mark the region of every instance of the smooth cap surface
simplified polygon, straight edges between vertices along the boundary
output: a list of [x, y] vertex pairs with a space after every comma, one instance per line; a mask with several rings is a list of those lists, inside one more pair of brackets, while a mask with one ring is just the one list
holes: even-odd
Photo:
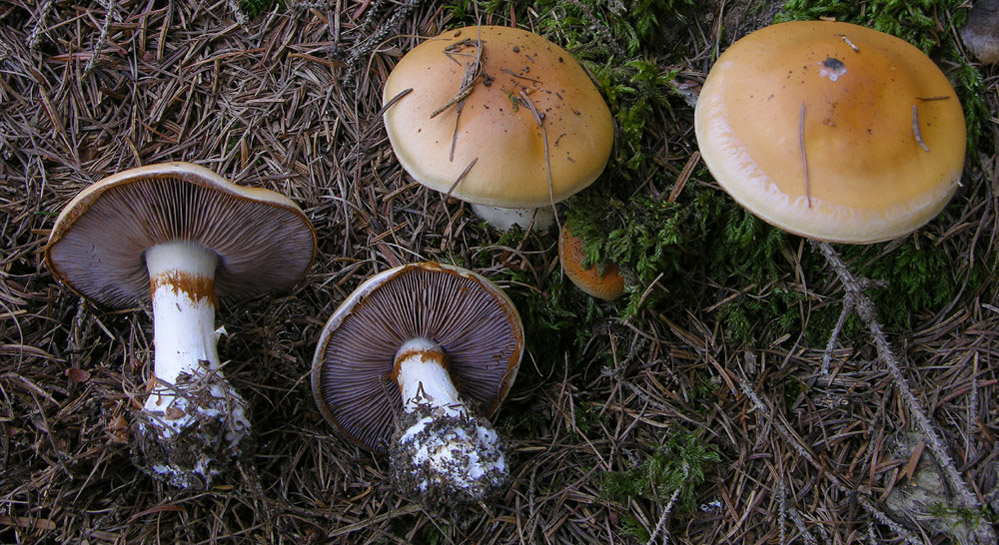
[[[452, 196], [471, 203], [504, 208], [530, 208], [551, 205], [546, 163], [546, 146], [555, 202], [561, 201], [589, 185], [602, 173], [612, 149], [614, 129], [610, 110], [583, 68], [563, 49], [540, 36], [521, 29], [495, 26], [480, 26], [448, 31], [417, 46], [400, 60], [386, 82], [382, 98], [385, 104], [407, 89], [413, 89], [385, 111], [384, 121], [394, 152], [407, 172], [422, 184], [446, 194], [453, 187]], [[482, 70], [459, 109], [456, 103], [432, 118], [432, 114], [460, 94], [466, 70], [471, 70], [478, 64]], [[540, 125], [530, 107], [530, 103], [543, 118]]]
[[399, 388], [393, 377], [396, 352], [406, 341], [421, 337], [439, 344], [447, 358], [450, 377], [463, 401], [477, 408], [484, 417], [491, 416], [499, 406], [515, 378], [524, 349], [524, 335], [520, 316], [510, 299], [496, 286], [484, 277], [462, 268], [428, 262], [405, 265], [381, 272], [362, 283], [339, 307], [325, 325], [315, 352], [312, 377], [313, 393], [321, 413], [347, 439], [376, 452], [385, 452], [403, 405]]
[[269, 190], [235, 185], [206, 168], [194, 164], [177, 162], [150, 165], [121, 172], [88, 186], [65, 206], [53, 226], [45, 252], [47, 266], [57, 279], [77, 293], [100, 304], [115, 307], [127, 306], [149, 298], [150, 286], [144, 255], [145, 250], [158, 243], [181, 240], [200, 244], [218, 255], [214, 287], [219, 296], [239, 299], [289, 287], [302, 277], [313, 261], [316, 250], [315, 232], [310, 222], [295, 203], [283, 195]]
[[827, 241], [861, 243], [887, 240], [907, 234], [934, 218], [954, 193], [962, 172], [966, 141], [964, 115], [957, 96], [941, 70], [916, 47], [887, 34], [847, 23], [818, 21], [782, 23], [761, 29], [737, 41], [719, 58], [706, 79], [695, 112], [695, 128], [702, 157], [718, 182], [734, 199], [757, 216], [789, 232]]
[[559, 238], [559, 258], [565, 275], [581, 290], [593, 297], [608, 301], [618, 298], [625, 292], [625, 282], [616, 264], [607, 264], [603, 266], [595, 265], [584, 267], [583, 240], [572, 233], [567, 224], [563, 224]]

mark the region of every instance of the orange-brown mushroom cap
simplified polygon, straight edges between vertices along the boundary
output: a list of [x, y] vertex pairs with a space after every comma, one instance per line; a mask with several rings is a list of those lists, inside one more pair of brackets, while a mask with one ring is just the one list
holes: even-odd
[[[451, 30], [427, 40], [406, 54], [392, 71], [384, 87], [383, 100], [386, 104], [408, 89], [412, 89], [387, 109], [383, 119], [395, 154], [406, 171], [420, 183], [473, 204], [506, 208], [536, 208], [564, 200], [592, 183], [604, 169], [612, 149], [614, 130], [610, 110], [583, 68], [569, 53], [542, 37], [522, 29], [494, 26], [477, 26]], [[466, 72], [479, 59], [481, 73], [460, 105], [454, 104], [433, 115], [459, 95]], [[548, 180], [548, 167], [551, 171], [551, 195]], [[540, 125], [531, 105], [541, 117]]]
[[591, 296], [604, 300], [609, 301], [621, 296], [625, 290], [625, 282], [616, 264], [607, 264], [602, 267], [595, 265], [584, 267], [583, 240], [572, 233], [567, 224], [563, 224], [559, 238], [559, 258], [565, 275], [580, 289]]
[[719, 58], [706, 79], [695, 112], [695, 128], [702, 157], [717, 181], [736, 201], [767, 222], [795, 234], [836, 242], [865, 243], [887, 240], [907, 234], [931, 220], [953, 195], [961, 177], [966, 143], [965, 123], [961, 104], [946, 77], [932, 61], [914, 46], [890, 35], [848, 23], [815, 21], [782, 23], [761, 29], [737, 41]]

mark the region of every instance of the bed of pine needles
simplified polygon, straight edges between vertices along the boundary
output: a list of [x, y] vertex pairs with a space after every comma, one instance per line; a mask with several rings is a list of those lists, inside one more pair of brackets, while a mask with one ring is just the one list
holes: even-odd
[[[973, 261], [993, 272], [931, 315], [913, 316], [907, 328], [884, 328], [884, 346], [866, 329], [827, 348], [775, 323], [757, 325], [765, 344], [735, 342], [724, 330], [715, 309], [738, 292], [702, 277], [682, 278], [703, 294], [698, 306], [659, 304], [624, 321], [606, 304], [577, 349], [557, 354], [528, 345], [520, 375], [496, 422], [511, 444], [512, 483], [494, 503], [458, 516], [429, 512], [395, 492], [384, 460], [337, 438], [314, 406], [309, 376], [316, 339], [327, 317], [362, 280], [389, 267], [421, 259], [462, 263], [497, 281], [518, 301], [532, 301], [561, 286], [554, 237], [540, 233], [512, 240], [485, 227], [463, 205], [417, 185], [396, 163], [379, 117], [382, 84], [398, 58], [425, 37], [486, 15], [472, 12], [463, 21], [441, 3], [406, 0], [291, 2], [249, 18], [229, 2], [112, 0], [92, 2], [0, 1], [0, 348], [0, 543], [561, 543], [971, 543], [997, 521], [999, 507], [999, 249], [999, 177], [997, 170], [999, 71], [983, 67], [989, 114], [954, 205], [930, 227], [956, 268]], [[292, 292], [219, 309], [218, 320], [228, 331], [218, 347], [229, 378], [250, 404], [258, 452], [241, 478], [200, 492], [169, 488], [133, 468], [130, 456], [132, 412], [140, 406], [150, 378], [152, 327], [149, 308], [98, 309], [56, 284], [40, 257], [51, 225], [64, 204], [86, 185], [125, 168], [168, 160], [195, 161], [238, 183], [281, 191], [301, 205], [319, 234], [319, 255], [307, 278]], [[857, 303], [865, 283], [828, 264], [818, 279], [796, 275], [802, 255], [820, 250], [791, 237], [779, 281], [804, 293], [799, 313]], [[675, 67], [695, 89], [710, 66], [712, 51], [752, 28], [733, 28], [720, 45], [718, 2], [708, 2], [682, 36], [703, 40], [701, 54]], [[668, 150], [658, 162], [679, 176], [695, 148], [690, 105], [676, 97]], [[910, 494], [920, 478], [937, 478], [937, 499], [899, 508], [898, 493]], [[537, 22], [495, 13], [482, 22], [530, 27]], [[935, 433], [950, 461], [937, 457], [923, 423]], [[897, 374], [885, 362], [884, 348], [897, 360]]]

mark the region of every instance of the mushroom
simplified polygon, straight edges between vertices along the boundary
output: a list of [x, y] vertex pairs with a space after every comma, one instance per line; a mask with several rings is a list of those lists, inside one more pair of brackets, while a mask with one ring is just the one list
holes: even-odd
[[608, 301], [615, 299], [623, 295], [625, 288], [625, 283], [618, 266], [613, 263], [584, 267], [583, 240], [574, 235], [567, 224], [563, 224], [559, 238], [559, 259], [565, 275], [581, 290], [593, 297]]
[[506, 230], [515, 225], [548, 228], [555, 218], [552, 206], [590, 185], [602, 173], [612, 150], [614, 127], [609, 108], [584, 69], [568, 52], [540, 36], [521, 29], [496, 26], [477, 26], [448, 31], [433, 39], [427, 40], [406, 54], [390, 73], [383, 90], [384, 122], [393, 150], [404, 169], [421, 184], [472, 204], [473, 210], [497, 229]]
[[485, 278], [467, 269], [430, 262], [402, 265], [368, 278], [343, 302], [326, 323], [315, 351], [312, 380], [314, 396], [320, 411], [344, 438], [377, 453], [389, 453], [393, 478], [402, 491], [427, 507], [458, 509], [487, 499], [503, 486], [509, 471], [499, 436], [487, 420], [503, 401], [516, 375], [524, 348], [523, 325], [514, 305], [501, 289]]
[[999, 64], [999, 0], [977, 0], [969, 12], [965, 26], [961, 29], [961, 37], [966, 47], [984, 64]]
[[786, 22], [758, 30], [737, 41], [721, 55], [707, 76], [695, 109], [695, 130], [702, 157], [719, 184], [740, 204], [764, 220], [791, 233], [831, 242], [868, 243], [898, 238], [924, 225], [944, 207], [959, 185], [965, 153], [965, 123], [961, 105], [946, 77], [926, 55], [905, 41], [870, 29], [838, 21]]
[[151, 165], [124, 171], [93, 184], [72, 199], [58, 216], [45, 249], [46, 265], [58, 280], [75, 293], [102, 306], [121, 308], [151, 300], [154, 324], [153, 388], [137, 418], [136, 463], [146, 472], [177, 487], [204, 488], [232, 468], [232, 461], [245, 455], [251, 442], [245, 440], [250, 430], [246, 403], [224, 378], [216, 346], [215, 315], [218, 297], [239, 300], [290, 287], [302, 277], [315, 258], [315, 233], [308, 219], [290, 199], [273, 191], [237, 186], [201, 166], [177, 162]]

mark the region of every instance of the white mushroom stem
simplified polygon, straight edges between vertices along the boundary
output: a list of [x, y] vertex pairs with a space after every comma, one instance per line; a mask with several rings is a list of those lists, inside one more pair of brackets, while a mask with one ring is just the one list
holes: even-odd
[[505, 458], [496, 432], [485, 419], [477, 418], [460, 398], [446, 368], [446, 356], [438, 345], [427, 339], [419, 338], [405, 342], [396, 355], [396, 377], [404, 403], [404, 412], [412, 417], [399, 437], [397, 452], [403, 453], [405, 467], [393, 468], [406, 484], [429, 497], [461, 496], [460, 501], [478, 501], [499, 488], [505, 480], [507, 472]]
[[468, 413], [466, 406], [460, 399], [447, 371], [444, 366], [446, 356], [435, 343], [423, 338], [417, 338], [404, 343], [397, 353], [397, 380], [403, 399], [405, 412], [412, 413], [422, 406], [431, 407], [451, 416], [461, 416]]
[[146, 403], [147, 409], [157, 409], [170, 402], [172, 396], [159, 383], [176, 384], [182, 374], [195, 375], [200, 369], [215, 370], [220, 367], [214, 330], [216, 303], [214, 293], [203, 293], [205, 287], [213, 290], [216, 256], [198, 245], [180, 242], [155, 245], [146, 251], [146, 262], [150, 280], [155, 342], [154, 371], [158, 383], [157, 390]]
[[537, 208], [503, 208], [472, 204], [471, 207], [477, 216], [487, 222], [494, 228], [501, 231], [508, 231], [516, 225], [525, 230], [534, 222], [533, 229], [537, 231], [548, 230], [555, 222], [555, 215], [554, 208], [550, 206], [545, 206]]
[[[214, 279], [217, 256], [198, 244], [176, 241], [155, 245], [146, 251], [146, 263], [150, 279], [154, 326], [154, 373], [157, 385], [145, 402], [145, 408], [161, 426], [158, 431], [164, 439], [196, 423], [199, 418], [206, 417], [229, 421], [225, 437], [233, 447], [249, 431], [249, 422], [245, 414], [245, 403], [222, 376], [216, 345], [215, 314], [217, 303], [214, 288]], [[207, 390], [190, 389], [181, 385], [200, 383], [207, 385]]]

